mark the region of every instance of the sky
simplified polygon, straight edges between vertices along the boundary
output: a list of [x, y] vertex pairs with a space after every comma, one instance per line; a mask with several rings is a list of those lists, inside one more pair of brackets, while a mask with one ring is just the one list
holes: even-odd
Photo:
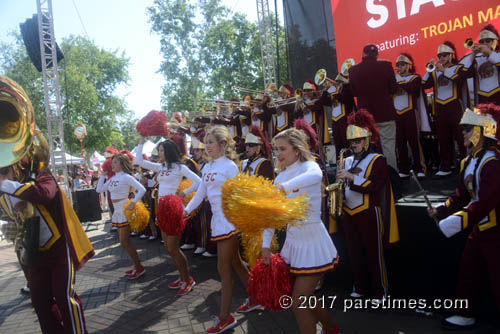
[[[152, 109], [161, 109], [161, 88], [164, 83], [163, 77], [157, 73], [162, 60], [159, 36], [151, 32], [146, 9], [154, 0], [52, 0], [55, 36], [57, 41], [72, 34], [87, 36], [100, 47], [110, 51], [117, 50], [125, 52], [125, 56], [130, 58], [129, 74], [130, 78], [129, 86], [120, 88], [117, 92], [119, 96], [124, 96], [129, 107], [139, 119]], [[19, 24], [36, 13], [36, 0], [0, 0], [0, 41], [9, 41], [8, 31], [19, 30]], [[222, 0], [222, 3], [235, 12], [246, 14], [248, 19], [257, 22], [256, 4], [255, 0]], [[274, 12], [274, 1], [270, 0], [270, 10]], [[278, 1], [278, 12], [281, 13], [282, 1]]]

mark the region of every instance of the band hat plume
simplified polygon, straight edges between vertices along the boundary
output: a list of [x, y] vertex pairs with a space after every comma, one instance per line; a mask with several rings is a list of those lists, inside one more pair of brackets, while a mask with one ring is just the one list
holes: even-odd
[[263, 143], [261, 139], [260, 138], [256, 136], [251, 133], [248, 133], [245, 140], [245, 144], [250, 144], [248, 143], [257, 144], [261, 144]]
[[350, 124], [352, 125], [348, 125], [346, 133], [347, 137], [347, 140], [351, 140], [361, 138], [366, 138], [371, 136], [371, 132], [367, 129], [360, 127]]
[[191, 143], [191, 147], [194, 149], [204, 149], [205, 147], [205, 145], [196, 138], [194, 137], [192, 137]]
[[463, 115], [459, 125], [471, 125], [478, 126], [483, 128], [483, 133], [484, 137], [492, 139], [496, 141], [497, 140], [496, 136], [497, 124], [496, 120], [489, 114], [481, 114], [478, 109], [470, 110], [472, 109], [467, 108]]
[[445, 44], [442, 44], [438, 47], [437, 52], [438, 55], [442, 53], [450, 53], [454, 54], [455, 52], [452, 48]]
[[411, 60], [406, 56], [402, 54], [398, 56], [396, 60], [396, 64], [400, 62], [404, 62], [411, 65], [413, 64]]
[[500, 38], [495, 33], [487, 29], [483, 29], [480, 33], [479, 36], [479, 40], [484, 39], [488, 39], [488, 38], [497, 40]]

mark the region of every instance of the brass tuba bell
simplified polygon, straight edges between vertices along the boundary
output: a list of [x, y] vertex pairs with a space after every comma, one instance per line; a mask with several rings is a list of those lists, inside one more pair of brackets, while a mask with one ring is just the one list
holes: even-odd
[[0, 76], [0, 167], [10, 166], [16, 163], [24, 157], [30, 151], [35, 135], [35, 126], [34, 111], [30, 100], [22, 87], [12, 80], [4, 76]]

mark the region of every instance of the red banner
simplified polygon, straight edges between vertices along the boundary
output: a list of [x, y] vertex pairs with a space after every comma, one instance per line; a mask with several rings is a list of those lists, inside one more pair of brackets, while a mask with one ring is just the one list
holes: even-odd
[[418, 73], [422, 75], [425, 71], [425, 64], [432, 58], [437, 58], [437, 47], [446, 40], [450, 40], [455, 44], [459, 59], [469, 52], [464, 47], [465, 38], [473, 38], [476, 43], [480, 30], [489, 23], [493, 24], [500, 32], [500, 7], [499, 0], [331, 0], [333, 15], [338, 63], [340, 69], [342, 63], [348, 58], [354, 58], [357, 64], [361, 59], [363, 46], [370, 43], [377, 45], [379, 50], [379, 59], [389, 60], [394, 64], [395, 60], [400, 53], [407, 52], [411, 54], [415, 61]]

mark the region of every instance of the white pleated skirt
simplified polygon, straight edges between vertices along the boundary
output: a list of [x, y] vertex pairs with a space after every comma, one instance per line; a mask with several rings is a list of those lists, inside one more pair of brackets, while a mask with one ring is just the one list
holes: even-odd
[[213, 212], [211, 223], [211, 241], [215, 242], [224, 240], [229, 238], [237, 234], [235, 226], [228, 221], [221, 210], [217, 212]]
[[338, 262], [338, 254], [331, 238], [322, 222], [316, 223], [307, 223], [295, 226], [289, 225], [287, 229], [285, 242], [280, 254], [285, 263], [290, 264], [290, 272], [294, 275], [314, 275], [323, 273], [332, 270]]
[[114, 208], [114, 212], [111, 219], [112, 221], [112, 226], [120, 227], [128, 225], [127, 224], [127, 219], [124, 213], [124, 208], [125, 204], [128, 200], [129, 199], [124, 199], [124, 200], [117, 202], [113, 203]]

